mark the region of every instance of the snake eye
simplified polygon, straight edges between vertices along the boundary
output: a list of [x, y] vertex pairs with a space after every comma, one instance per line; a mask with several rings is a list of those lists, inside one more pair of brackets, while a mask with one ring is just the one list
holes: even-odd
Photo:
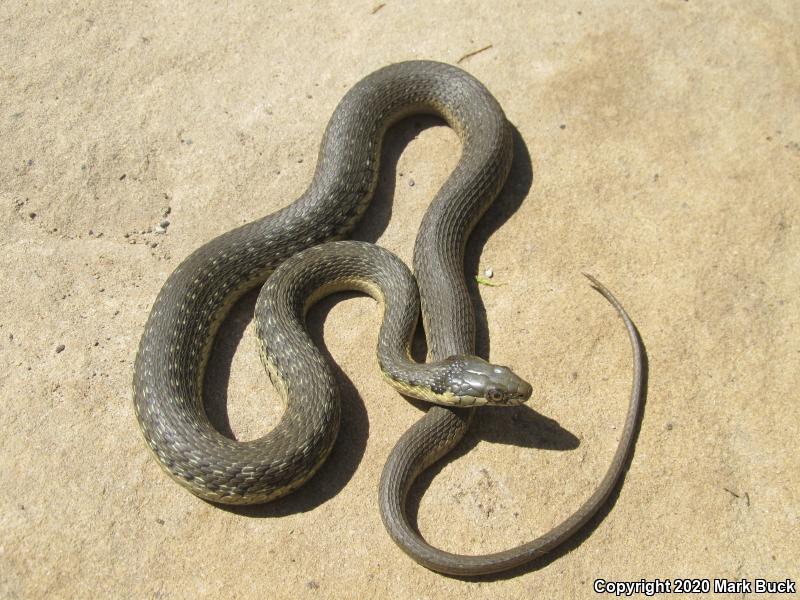
[[485, 397], [492, 402], [498, 402], [502, 401], [504, 396], [501, 390], [494, 388], [490, 388], [486, 393]]

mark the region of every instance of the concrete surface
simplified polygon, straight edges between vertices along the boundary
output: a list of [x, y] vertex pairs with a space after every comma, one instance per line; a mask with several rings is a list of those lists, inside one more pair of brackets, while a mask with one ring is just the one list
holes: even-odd
[[[625, 1], [564, 3], [400, 2], [297, 2], [283, 4], [130, 2], [7, 2], [0, 4], [0, 186], [2, 242], [0, 537], [0, 596], [7, 598], [259, 598], [517, 598], [592, 597], [595, 578], [798, 578], [798, 389], [800, 385], [800, 226], [798, 222], [800, 157], [800, 5], [796, 2]], [[370, 298], [334, 299], [312, 312], [311, 329], [339, 366], [345, 406], [343, 430], [329, 463], [305, 489], [267, 508], [235, 512], [204, 504], [163, 475], [141, 440], [131, 405], [132, 362], [147, 313], [164, 279], [189, 252], [214, 236], [289, 203], [309, 184], [324, 125], [346, 89], [379, 66], [406, 59], [429, 58], [450, 62], [491, 45], [460, 63], [489, 87], [518, 131], [517, 161], [501, 200], [470, 246], [470, 272], [492, 268], [500, 287], [480, 287], [480, 349], [533, 381], [537, 392], [528, 409], [484, 411], [457, 455], [423, 480], [413, 504], [420, 530], [434, 545], [466, 553], [499, 550], [534, 537], [571, 513], [587, 497], [609, 463], [624, 417], [631, 376], [630, 351], [622, 324], [579, 273], [592, 272], [618, 294], [636, 321], [648, 350], [650, 373], [646, 412], [631, 467], [614, 503], [568, 548], [512, 577], [473, 582], [443, 577], [417, 566], [392, 543], [379, 521], [376, 490], [382, 466], [396, 439], [422, 412], [382, 384], [373, 357], [379, 314]], [[429, 200], [455, 164], [459, 149], [455, 134], [433, 119], [410, 119], [388, 135], [380, 195], [356, 237], [376, 240], [409, 261], [417, 224]], [[245, 301], [225, 326], [209, 378], [209, 410], [219, 427], [242, 440], [263, 434], [281, 413], [260, 366]], [[169, 206], [167, 233], [154, 232]]]

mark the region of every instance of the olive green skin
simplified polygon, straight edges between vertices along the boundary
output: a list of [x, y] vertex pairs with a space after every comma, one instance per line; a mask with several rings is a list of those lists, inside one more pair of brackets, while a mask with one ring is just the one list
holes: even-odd
[[[431, 364], [448, 368], [461, 360], [466, 370], [461, 381], [450, 377], [452, 396], [488, 400], [490, 384], [463, 394], [462, 383], [472, 386], [494, 369], [474, 360], [475, 319], [464, 278], [464, 246], [473, 227], [498, 194], [508, 174], [512, 158], [511, 129], [498, 103], [480, 82], [457, 67], [428, 61], [413, 61], [384, 67], [360, 81], [346, 94], [332, 116], [322, 141], [314, 177], [306, 193], [285, 208], [213, 239], [189, 255], [167, 279], [153, 305], [142, 336], [134, 366], [133, 389], [134, 408], [144, 439], [163, 469], [176, 481], [203, 499], [230, 504], [255, 504], [286, 495], [309, 479], [329, 455], [337, 435], [340, 416], [338, 393], [330, 368], [317, 350], [292, 337], [262, 341], [262, 356], [287, 407], [278, 425], [259, 440], [240, 442], [224, 437], [210, 423], [203, 408], [202, 383], [214, 336], [232, 305], [246, 291], [265, 282], [284, 262], [306, 249], [347, 236], [366, 210], [377, 184], [381, 143], [386, 129], [403, 117], [421, 113], [439, 115], [458, 133], [462, 146], [459, 162], [426, 211], [416, 238], [413, 263]], [[456, 446], [468, 428], [474, 409], [434, 406], [401, 437], [387, 461], [379, 487], [379, 504], [383, 520], [393, 540], [412, 558], [430, 569], [465, 576], [502, 571], [532, 559], [565, 540], [601, 506], [622, 471], [622, 463], [633, 443], [633, 425], [641, 411], [641, 347], [627, 314], [607, 290], [595, 282], [626, 322], [635, 352], [634, 390], [626, 426], [611, 468], [596, 492], [572, 517], [537, 540], [506, 552], [483, 556], [464, 556], [443, 552], [427, 544], [411, 525], [405, 511], [406, 495], [417, 475]], [[531, 392], [517, 382], [513, 398], [501, 390], [496, 398], [512, 405]], [[427, 386], [406, 382], [413, 390], [445, 388], [440, 378]], [[280, 362], [278, 347], [294, 352], [293, 360]], [[386, 363], [382, 371], [391, 379], [390, 369], [400, 363]]]

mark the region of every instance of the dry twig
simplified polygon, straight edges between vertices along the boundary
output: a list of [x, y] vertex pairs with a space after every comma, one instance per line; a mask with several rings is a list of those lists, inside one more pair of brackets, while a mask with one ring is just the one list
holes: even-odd
[[458, 59], [457, 64], [459, 64], [466, 59], [485, 51], [492, 48], [494, 44], [490, 44], [473, 52], [468, 53], [464, 55]]

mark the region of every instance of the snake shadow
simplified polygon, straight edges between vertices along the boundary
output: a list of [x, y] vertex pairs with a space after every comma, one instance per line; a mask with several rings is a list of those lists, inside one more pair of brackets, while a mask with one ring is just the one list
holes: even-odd
[[[418, 530], [418, 515], [421, 499], [435, 477], [451, 462], [463, 457], [481, 441], [519, 445], [524, 447], [557, 450], [571, 450], [579, 447], [579, 439], [559, 426], [557, 422], [542, 415], [524, 405], [513, 408], [481, 408], [473, 420], [471, 428], [457, 447], [450, 453], [419, 476], [410, 490], [406, 506], [408, 517], [413, 527]], [[565, 541], [542, 556], [519, 566], [499, 573], [476, 576], [463, 576], [440, 574], [445, 577], [472, 582], [490, 582], [511, 579], [543, 568], [579, 547], [597, 528], [611, 511], [617, 501], [636, 451], [636, 446], [647, 406], [649, 367], [647, 351], [638, 329], [633, 326], [642, 348], [642, 388], [641, 393], [642, 409], [634, 427], [632, 450], [626, 458], [619, 478], [607, 499], [587, 522]], [[532, 532], [527, 541], [531, 541], [546, 531]], [[576, 498], [572, 502], [576, 511], [584, 499]], [[558, 526], [558, 521], [548, 528]]]

